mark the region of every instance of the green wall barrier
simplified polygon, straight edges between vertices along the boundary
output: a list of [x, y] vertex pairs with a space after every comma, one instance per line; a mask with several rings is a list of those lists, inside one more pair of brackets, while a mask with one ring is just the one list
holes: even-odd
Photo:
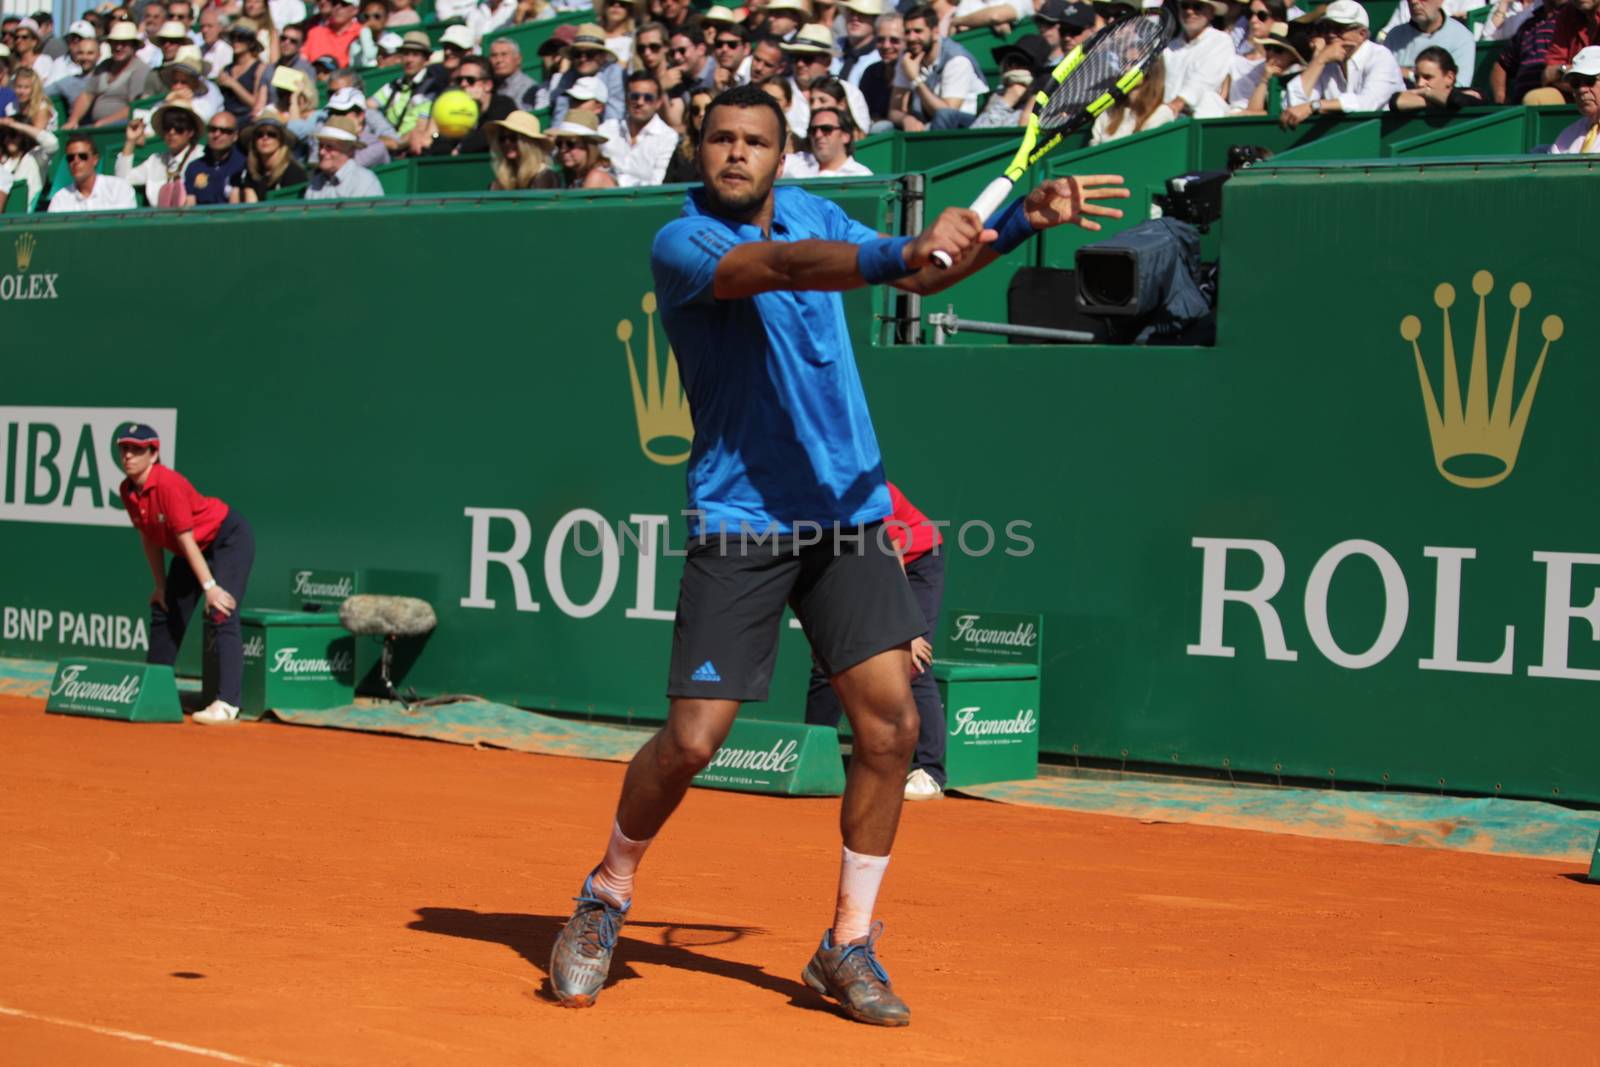
[[[1221, 333], [1215, 349], [1059, 348], [877, 348], [870, 344], [883, 293], [851, 293], [846, 304], [889, 473], [930, 516], [951, 520], [948, 604], [1045, 615], [1041, 747], [1049, 753], [1347, 781], [1600, 802], [1600, 775], [1579, 754], [1599, 741], [1592, 708], [1600, 645], [1586, 615], [1600, 577], [1589, 486], [1600, 472], [1590, 405], [1600, 372], [1585, 356], [1600, 326], [1586, 280], [1535, 243], [1506, 243], [1484, 202], [1518, 202], [1531, 228], [1583, 233], [1600, 222], [1587, 161], [1394, 162], [1253, 168], [1227, 186]], [[133, 535], [115, 507], [110, 435], [125, 417], [162, 425], [177, 468], [250, 518], [260, 543], [252, 607], [284, 607], [282, 575], [297, 566], [436, 575], [440, 624], [402, 681], [424, 692], [472, 692], [525, 706], [648, 721], [660, 719], [678, 561], [661, 547], [680, 543], [685, 412], [663, 378], [667, 349], [651, 299], [646, 246], [678, 208], [677, 192], [629, 190], [82, 217], [0, 219], [0, 248], [17, 250], [19, 274], [48, 274], [53, 299], [0, 302], [0, 323], [13, 337], [80, 336], [74, 361], [13, 360], [0, 395], [0, 551], [42, 564], [13, 574], [0, 595], [0, 655], [138, 658], [148, 579]], [[229, 334], [229, 363], [101, 314], [132, 256], [181, 263], [219, 246], [251, 248], [253, 272], [213, 276], [207, 299], [262, 302], [262, 280], [279, 278], [313, 344], [287, 346], [273, 332]], [[303, 286], [306, 248], [359, 247], [365, 260], [413, 267], [470, 246], [487, 262], [460, 293], [435, 285], [397, 306], [393, 272], [358, 272], [336, 288]], [[799, 631], [785, 630], [767, 718], [799, 719], [809, 659]], [[846, 210], [880, 229], [893, 229], [894, 182], [829, 183]], [[1424, 250], [1374, 257], [1348, 220], [1405, 220], [1388, 235]], [[1306, 278], [1342, 278], [1335, 304], [1305, 301]], [[1447, 389], [1441, 296], [1448, 295], [1456, 389]], [[561, 249], [561, 270], [530, 268], [529, 250]], [[1499, 380], [1511, 336], [1518, 342], [1503, 404]]]
[[1452, 123], [1446, 128], [1413, 137], [1392, 141], [1387, 146], [1387, 155], [1398, 157], [1455, 157], [1521, 154], [1524, 149], [1527, 122], [1522, 109], [1507, 109], [1487, 113], [1479, 112], [1468, 120]]

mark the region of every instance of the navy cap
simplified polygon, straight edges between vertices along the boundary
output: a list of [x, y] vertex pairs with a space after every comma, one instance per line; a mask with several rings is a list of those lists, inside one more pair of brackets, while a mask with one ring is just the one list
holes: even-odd
[[1003, 68], [1006, 61], [1014, 58], [1020, 60], [1032, 73], [1042, 73], [1048, 66], [1050, 48], [1040, 34], [1028, 34], [1009, 44], [993, 48], [992, 54], [995, 64]]
[[1088, 3], [1078, 2], [1074, 0], [1047, 0], [1037, 13], [1037, 17], [1054, 23], [1067, 25], [1079, 30], [1092, 27], [1096, 20], [1094, 8]]
[[149, 425], [129, 422], [119, 425], [115, 439], [115, 443], [119, 445], [125, 443], [155, 447], [159, 447], [159, 436], [156, 430]]

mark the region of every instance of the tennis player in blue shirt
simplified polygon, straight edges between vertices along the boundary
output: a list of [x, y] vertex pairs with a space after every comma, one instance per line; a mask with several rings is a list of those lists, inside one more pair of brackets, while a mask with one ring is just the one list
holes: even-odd
[[[705, 187], [687, 195], [683, 215], [660, 230], [651, 252], [657, 299], [692, 411], [695, 433], [687, 477], [692, 522], [676, 614], [665, 726], [638, 752], [627, 771], [606, 853], [582, 885], [577, 908], [553, 947], [551, 991], [566, 1006], [591, 1006], [604, 984], [643, 853], [725, 739], [742, 702], [766, 699], [785, 604], [792, 605], [852, 724], [854, 745], [842, 806], [843, 857], [834, 921], [802, 975], [858, 1022], [905, 1026], [911, 1017], [876, 956], [873, 909], [899, 821], [907, 770], [920, 726], [911, 686], [910, 642], [927, 628], [882, 522], [892, 511], [883, 466], [853, 355], [839, 291], [883, 283], [923, 294], [946, 288], [1047, 227], [1066, 224], [1099, 229], [1092, 216], [1121, 217], [1122, 211], [1093, 201], [1129, 196], [1117, 176], [1067, 178], [1046, 183], [985, 222], [968, 210], [948, 209], [917, 237], [881, 237], [829, 201], [794, 187], [773, 187], [782, 172], [785, 115], [759, 87], [744, 86], [721, 93], [705, 114], [699, 159]], [[954, 259], [948, 271], [932, 264], [937, 249]]]

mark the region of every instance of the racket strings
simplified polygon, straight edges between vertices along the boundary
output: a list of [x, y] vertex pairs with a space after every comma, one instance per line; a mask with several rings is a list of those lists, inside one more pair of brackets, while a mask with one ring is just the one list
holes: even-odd
[[1125, 73], [1144, 67], [1168, 42], [1172, 31], [1166, 19], [1136, 15], [1106, 29], [1102, 35], [1091, 43], [1078, 67], [1071, 72], [1053, 92], [1039, 116], [1040, 126], [1046, 129], [1066, 123], [1115, 86]]

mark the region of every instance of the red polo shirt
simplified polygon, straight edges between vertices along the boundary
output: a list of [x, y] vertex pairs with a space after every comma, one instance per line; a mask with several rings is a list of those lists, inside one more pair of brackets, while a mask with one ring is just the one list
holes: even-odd
[[131, 479], [125, 477], [120, 488], [120, 496], [131, 522], [144, 539], [158, 542], [168, 551], [181, 555], [182, 549], [177, 537], [180, 533], [191, 532], [202, 551], [210, 546], [229, 510], [223, 501], [201, 495], [183, 475], [159, 463], [151, 465], [144, 487], [137, 487]]
[[306, 33], [301, 54], [309, 64], [324, 56], [332, 56], [341, 68], [348, 66], [350, 48], [360, 35], [362, 27], [358, 19], [353, 19], [340, 31], [336, 31], [326, 24], [314, 26]]
[[937, 528], [931, 524], [924, 514], [909, 501], [893, 483], [888, 483], [892, 504], [892, 513], [888, 521], [890, 538], [901, 552], [904, 562], [908, 564], [932, 551], [942, 540]]
[[1600, 42], [1600, 16], [1593, 12], [1581, 12], [1571, 7], [1563, 7], [1555, 17], [1555, 22], [1545, 60], [1547, 66], [1569, 66], [1577, 52], [1583, 48]]

